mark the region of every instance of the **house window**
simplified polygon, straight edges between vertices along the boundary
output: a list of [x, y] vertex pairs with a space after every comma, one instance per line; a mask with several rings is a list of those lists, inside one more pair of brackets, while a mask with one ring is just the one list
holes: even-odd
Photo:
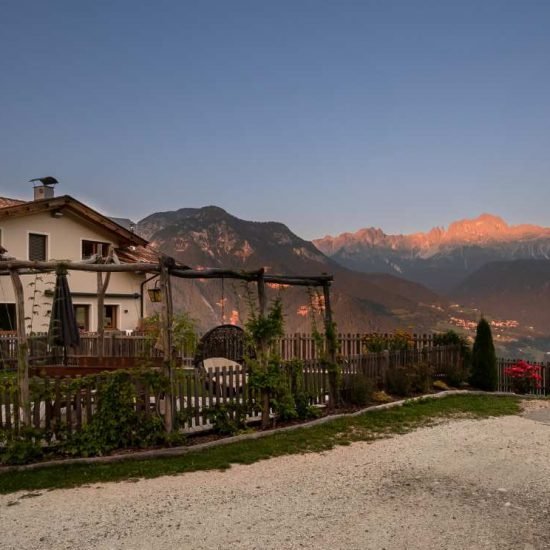
[[29, 233], [29, 249], [28, 254], [29, 260], [34, 261], [46, 261], [47, 257], [47, 235], [39, 234]]
[[114, 305], [104, 305], [104, 328], [107, 329], [116, 330], [118, 327], [117, 318], [118, 320], [118, 306]]
[[95, 255], [102, 256], [107, 256], [110, 243], [96, 241], [86, 240], [82, 240], [81, 255], [82, 259], [86, 259], [90, 258]]
[[77, 325], [80, 330], [85, 331], [89, 331], [90, 311], [90, 305], [74, 305], [74, 311]]
[[16, 311], [15, 304], [9, 303], [0, 303], [0, 330], [5, 331], [16, 331]]

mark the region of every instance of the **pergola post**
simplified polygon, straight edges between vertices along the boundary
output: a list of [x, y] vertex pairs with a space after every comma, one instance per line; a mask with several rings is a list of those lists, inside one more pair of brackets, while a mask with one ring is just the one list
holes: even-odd
[[[265, 270], [262, 268], [258, 273], [257, 280], [257, 284], [259, 308], [259, 315], [260, 319], [264, 319], [267, 312], [267, 301], [264, 276]], [[261, 426], [263, 430], [269, 427], [270, 407], [270, 397], [268, 389], [263, 388], [261, 391]], [[267, 350], [267, 343], [263, 339], [258, 342], [259, 350], [259, 357], [261, 368], [266, 372], [268, 367]]]
[[168, 390], [165, 396], [165, 428], [168, 433], [172, 432], [174, 428], [173, 376], [173, 356], [172, 349], [173, 309], [170, 274], [167, 261], [164, 257], [160, 263], [160, 267], [159, 286], [161, 290], [162, 298], [160, 317], [162, 339], [163, 359], [163, 372], [168, 380]]
[[[111, 272], [106, 272], [104, 277], [103, 272], [97, 272], [97, 324], [98, 346], [98, 358], [103, 359], [105, 352], [105, 319], [104, 302], [106, 293], [110, 280]], [[109, 261], [112, 257], [113, 251], [112, 246], [109, 246], [107, 261]]]
[[335, 329], [332, 314], [330, 295], [330, 282], [325, 282], [323, 285], [324, 309], [325, 332], [326, 354], [328, 359], [329, 397], [329, 407], [334, 407], [338, 402], [338, 368], [336, 359], [337, 351], [337, 347]]
[[[20, 403], [23, 413], [23, 422], [25, 426], [30, 426], [31, 420], [29, 382], [29, 347], [25, 325], [24, 291], [19, 273], [15, 269], [10, 271], [16, 302], [16, 311], [18, 350], [17, 354], [18, 374], [18, 388], [20, 399]], [[15, 411], [15, 414], [19, 415], [19, 411]]]

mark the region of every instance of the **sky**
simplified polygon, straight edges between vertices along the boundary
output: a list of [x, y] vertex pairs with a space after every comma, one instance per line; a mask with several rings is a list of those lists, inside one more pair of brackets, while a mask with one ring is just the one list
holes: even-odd
[[375, 225], [388, 233], [415, 232], [491, 211], [512, 223], [550, 224], [550, 1], [283, 0], [75, 1], [0, 1], [0, 196], [31, 198], [30, 178], [51, 175], [61, 181], [56, 193], [72, 195], [110, 215], [138, 219], [156, 211], [215, 204], [244, 219], [281, 222], [306, 239]]

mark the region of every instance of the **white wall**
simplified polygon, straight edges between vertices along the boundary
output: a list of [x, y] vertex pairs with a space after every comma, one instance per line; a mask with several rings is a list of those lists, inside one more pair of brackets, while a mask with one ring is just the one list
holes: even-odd
[[[8, 250], [8, 255], [24, 260], [28, 260], [28, 234], [34, 232], [48, 235], [47, 260], [81, 260], [81, 240], [88, 240], [106, 242], [118, 246], [117, 237], [100, 226], [92, 224], [65, 209], [63, 217], [57, 218], [52, 217], [50, 212], [38, 213], [11, 219], [0, 219], [1, 245]], [[137, 328], [140, 316], [140, 299], [130, 296], [140, 293], [140, 284], [145, 278], [144, 274], [121, 273], [112, 273], [104, 304], [118, 305], [119, 329], [124, 330]], [[25, 293], [25, 315], [30, 318], [25, 322], [35, 332], [42, 332], [47, 330], [49, 319], [47, 312], [51, 309], [51, 297], [44, 296], [44, 290], [53, 289], [55, 278], [55, 274], [43, 274], [22, 276]], [[75, 304], [90, 304], [91, 308], [90, 330], [97, 331], [97, 273], [70, 271], [68, 280]], [[10, 277], [0, 276], [0, 303], [14, 303], [14, 295]], [[94, 297], [77, 295], [80, 293], [93, 293]], [[109, 294], [121, 294], [127, 297], [109, 297]], [[32, 315], [33, 305], [37, 315]]]

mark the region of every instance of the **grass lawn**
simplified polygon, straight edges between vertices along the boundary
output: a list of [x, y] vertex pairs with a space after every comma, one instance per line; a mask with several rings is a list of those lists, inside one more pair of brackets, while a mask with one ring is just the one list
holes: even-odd
[[337, 445], [348, 445], [357, 441], [367, 441], [407, 432], [445, 418], [458, 418], [462, 417], [479, 418], [515, 414], [520, 411], [519, 399], [514, 397], [461, 395], [408, 403], [401, 407], [386, 410], [367, 412], [359, 416], [342, 418], [317, 426], [272, 435], [259, 439], [234, 443], [175, 457], [107, 463], [67, 465], [26, 471], [0, 473], [0, 493], [8, 493], [20, 490], [31, 490], [73, 487], [92, 483], [124, 480], [138, 478], [150, 478], [200, 470], [225, 469], [234, 464], [250, 464], [260, 460], [283, 455], [329, 450]]

